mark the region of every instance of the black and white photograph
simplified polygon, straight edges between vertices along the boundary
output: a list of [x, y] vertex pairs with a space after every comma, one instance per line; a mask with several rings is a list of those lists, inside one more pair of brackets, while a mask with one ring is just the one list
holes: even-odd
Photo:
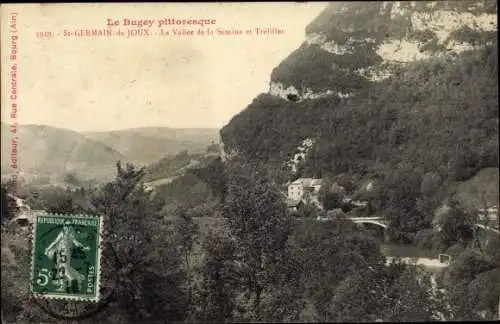
[[79, 323], [84, 324], [185, 323], [275, 323], [500, 321], [499, 134], [497, 0], [457, 0], [453, 1], [240, 2], [177, 3], [13, 3], [0, 5], [1, 101], [1, 324]]

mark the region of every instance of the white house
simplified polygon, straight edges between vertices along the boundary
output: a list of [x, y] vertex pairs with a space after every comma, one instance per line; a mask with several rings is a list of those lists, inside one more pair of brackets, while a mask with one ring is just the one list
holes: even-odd
[[16, 204], [16, 214], [10, 222], [16, 224], [21, 227], [24, 227], [34, 223], [36, 216], [40, 214], [44, 214], [46, 212], [42, 210], [32, 210], [30, 206], [26, 204], [25, 200], [22, 199], [13, 195], [9, 194], [9, 197], [15, 200]]
[[484, 220], [486, 217], [487, 214], [488, 219], [493, 220], [498, 220], [498, 207], [496, 206], [494, 206], [487, 209], [482, 208], [478, 209], [478, 211], [479, 219]]
[[35, 222], [36, 216], [45, 214], [47, 213], [43, 210], [29, 210], [25, 211], [22, 211], [10, 221], [12, 222], [10, 223], [14, 223], [21, 227], [25, 227]]
[[321, 187], [322, 179], [304, 178], [299, 178], [288, 185], [288, 198], [292, 201], [301, 201], [308, 202], [305, 200], [309, 199], [309, 202], [317, 205], [321, 206], [318, 199], [318, 193]]

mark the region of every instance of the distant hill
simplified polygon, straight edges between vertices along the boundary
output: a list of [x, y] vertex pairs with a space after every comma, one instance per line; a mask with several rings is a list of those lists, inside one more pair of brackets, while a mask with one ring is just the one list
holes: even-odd
[[[91, 177], [100, 178], [109, 176], [114, 174], [116, 160], [126, 160], [121, 153], [99, 141], [88, 138], [77, 132], [43, 125], [19, 125], [17, 133], [18, 139], [18, 161], [20, 170], [27, 175], [47, 175], [55, 178], [67, 172], [77, 172], [79, 176], [84, 178]], [[7, 127], [2, 122], [2, 161], [2, 173], [9, 173], [11, 142], [12, 136], [8, 131]]]
[[207, 147], [213, 142], [219, 142], [219, 131], [216, 129], [178, 129], [162, 127], [144, 127], [142, 128], [137, 128], [105, 132], [87, 132], [82, 133], [89, 138], [100, 141], [120, 152], [127, 157], [133, 162], [145, 165], [151, 164], [168, 155], [174, 155], [181, 151], [186, 150], [192, 154], [205, 152]]
[[[130, 162], [141, 165], [147, 165], [157, 162], [165, 156], [172, 156], [182, 151], [187, 151], [191, 154], [205, 153], [208, 146], [214, 142], [218, 142], [219, 136], [217, 129], [179, 129], [156, 127], [149, 127], [104, 132], [80, 132], [42, 125], [20, 125], [17, 134], [19, 141], [18, 151], [20, 170], [24, 173], [23, 177], [27, 180], [43, 177], [49, 177], [52, 182], [60, 180], [66, 173], [75, 173], [80, 179], [107, 179], [115, 175], [115, 161]], [[2, 122], [2, 176], [11, 173], [10, 162], [10, 155], [12, 135], [6, 125]]]

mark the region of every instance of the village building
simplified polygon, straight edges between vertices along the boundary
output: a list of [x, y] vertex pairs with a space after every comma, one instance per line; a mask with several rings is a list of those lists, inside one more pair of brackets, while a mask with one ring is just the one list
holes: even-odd
[[40, 214], [44, 214], [46, 212], [42, 210], [32, 210], [30, 206], [26, 204], [26, 202], [22, 199], [13, 195], [9, 194], [9, 197], [15, 201], [16, 207], [16, 214], [10, 222], [19, 226], [20, 227], [25, 227], [34, 223], [36, 216]]
[[317, 205], [316, 206], [322, 210], [322, 206], [318, 198], [318, 194], [321, 188], [322, 183], [322, 179], [306, 178], [300, 178], [288, 184], [287, 203], [288, 207], [292, 210], [297, 210], [300, 204], [300, 203]]
[[287, 206], [289, 210], [289, 211], [293, 212], [297, 212], [299, 209], [302, 204], [303, 206], [303, 201], [301, 200], [295, 200], [287, 199], [286, 202]]
[[478, 215], [480, 220], [486, 220], [484, 219], [493, 220], [498, 220], [498, 208], [497, 206], [493, 206], [491, 207], [486, 209], [484, 208], [479, 208], [478, 211]]

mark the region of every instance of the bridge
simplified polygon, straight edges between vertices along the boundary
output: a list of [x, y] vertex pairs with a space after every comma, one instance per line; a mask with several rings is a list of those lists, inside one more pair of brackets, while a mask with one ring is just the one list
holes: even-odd
[[[368, 217], [348, 217], [347, 219], [357, 224], [371, 224], [376, 225], [382, 227], [385, 231], [389, 226], [389, 221], [385, 217], [381, 216], [372, 216]], [[482, 224], [477, 223], [473, 225], [478, 227], [487, 231], [491, 231], [495, 233], [500, 234], [500, 230], [493, 226], [489, 226]], [[318, 217], [317, 220], [322, 221], [327, 221], [331, 219], [327, 217]]]
[[[383, 217], [381, 216], [375, 216], [371, 217], [353, 217], [347, 218], [357, 224], [374, 224], [384, 228], [388, 228], [389, 226], [389, 221]], [[492, 226], [488, 226], [483, 224], [476, 223], [475, 226], [488, 231], [492, 231], [495, 233], [500, 234], [500, 230], [499, 229]]]
[[383, 217], [379, 216], [376, 216], [372, 217], [353, 217], [347, 218], [357, 224], [372, 224], [377, 225], [385, 229], [389, 227], [389, 222]]
[[356, 224], [373, 224], [378, 226], [382, 228], [383, 230], [384, 241], [387, 242], [390, 240], [387, 231], [389, 227], [389, 221], [384, 218], [385, 217], [379, 216], [374, 216], [370, 217], [353, 217], [347, 218]]
[[[379, 216], [372, 216], [370, 217], [352, 217], [346, 218], [349, 220], [357, 224], [372, 224], [376, 225], [380, 227], [384, 230], [384, 236], [388, 235], [387, 234], [387, 230], [389, 227], [389, 222], [385, 217]], [[499, 229], [492, 226], [487, 226], [483, 224], [476, 223], [475, 226], [482, 229], [487, 231], [491, 231], [495, 233], [500, 234], [500, 233]], [[318, 218], [318, 220], [329, 220], [329, 218]]]
[[[357, 224], [373, 224], [378, 226], [382, 228], [384, 232], [384, 240], [388, 240], [387, 230], [389, 227], [389, 221], [383, 217], [381, 216], [375, 216], [371, 217], [352, 217], [348, 218], [348, 219]], [[491, 231], [495, 233], [500, 234], [500, 230], [494, 227], [476, 223], [475, 226], [482, 229], [486, 231]]]

